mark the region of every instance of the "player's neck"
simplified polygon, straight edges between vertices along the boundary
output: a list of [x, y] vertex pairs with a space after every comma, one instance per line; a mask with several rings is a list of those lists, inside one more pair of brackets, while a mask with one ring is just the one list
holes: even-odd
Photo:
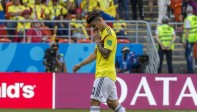
[[104, 24], [101, 31], [102, 31], [108, 27], [109, 27], [105, 22]]

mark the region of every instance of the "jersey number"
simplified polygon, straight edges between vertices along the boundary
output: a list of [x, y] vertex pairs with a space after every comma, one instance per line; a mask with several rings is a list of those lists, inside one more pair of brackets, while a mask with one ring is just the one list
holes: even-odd
[[94, 95], [95, 89], [95, 87], [92, 88], [92, 93], [90, 94]]

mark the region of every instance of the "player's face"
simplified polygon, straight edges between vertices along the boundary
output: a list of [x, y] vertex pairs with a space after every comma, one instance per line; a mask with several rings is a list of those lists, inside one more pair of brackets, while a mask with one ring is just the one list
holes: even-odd
[[97, 20], [95, 20], [89, 24], [91, 25], [89, 26], [93, 27], [93, 30], [98, 31], [99, 29], [99, 21]]

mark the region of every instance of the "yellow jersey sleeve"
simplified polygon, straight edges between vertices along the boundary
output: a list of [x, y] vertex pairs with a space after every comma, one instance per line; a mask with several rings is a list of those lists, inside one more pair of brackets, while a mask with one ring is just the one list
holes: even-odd
[[114, 42], [115, 44], [113, 37], [114, 36], [109, 35], [111, 36], [107, 36], [104, 42], [104, 48], [111, 50], [114, 48]]
[[114, 31], [109, 27], [107, 27], [101, 34], [102, 38], [101, 41], [104, 41], [104, 48], [111, 50], [115, 47], [114, 46], [115, 42], [114, 43], [115, 39], [113, 38], [116, 38], [116, 35]]

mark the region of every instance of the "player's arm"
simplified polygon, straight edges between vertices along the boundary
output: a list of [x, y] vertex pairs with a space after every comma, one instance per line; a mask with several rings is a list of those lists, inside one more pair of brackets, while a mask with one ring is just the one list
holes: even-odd
[[[101, 37], [98, 32], [97, 34], [96, 32], [96, 36], [95, 34], [94, 39], [95, 43], [96, 41], [97, 47], [102, 56], [106, 59], [108, 58], [111, 52], [111, 50], [105, 48], [103, 47], [105, 46], [100, 43], [101, 39], [100, 41]], [[106, 38], [107, 38], [107, 37], [106, 36]]]
[[104, 48], [100, 42], [101, 41], [97, 42], [95, 43], [97, 43], [97, 47], [102, 56], [106, 59], [110, 56], [111, 50]]
[[73, 71], [74, 73], [78, 70], [83, 66], [89, 63], [90, 63], [96, 59], [96, 51], [97, 53], [96, 48], [93, 53], [92, 53], [84, 60], [80, 63], [76, 65], [73, 67]]
[[85, 65], [90, 63], [96, 59], [96, 50], [95, 48], [94, 52], [89, 55], [85, 60], [80, 63], [81, 66]]

